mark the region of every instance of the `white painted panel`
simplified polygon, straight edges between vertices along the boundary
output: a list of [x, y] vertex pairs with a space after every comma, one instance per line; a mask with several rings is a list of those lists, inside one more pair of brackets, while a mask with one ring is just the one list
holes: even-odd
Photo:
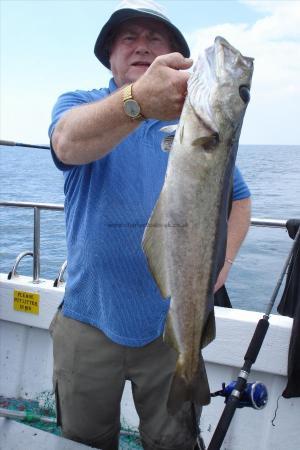
[[[29, 277], [19, 277], [14, 280], [7, 280], [5, 275], [0, 273], [0, 318], [10, 321], [24, 324], [40, 328], [48, 329], [52, 318], [63, 297], [64, 287], [54, 288], [49, 280], [37, 285], [32, 283]], [[253, 334], [258, 320], [262, 318], [262, 313], [222, 308], [215, 307], [217, 335], [215, 340], [205, 349], [203, 353], [206, 360], [220, 364], [227, 364], [239, 368], [243, 362], [243, 358]], [[292, 319], [275, 315], [270, 317], [270, 326], [255, 365], [256, 369], [286, 376], [288, 348], [292, 324]], [[14, 289], [40, 293], [40, 315], [35, 315], [13, 310], [13, 295]]]
[[[239, 368], [243, 365], [244, 357], [258, 322], [263, 317], [263, 313], [215, 307], [216, 323], [216, 339], [203, 350], [203, 354], [206, 361], [215, 363], [228, 365]], [[270, 320], [270, 325], [261, 349], [256, 362], [253, 367], [257, 370], [283, 375], [287, 375], [287, 359], [292, 323], [292, 319], [276, 315], [271, 315]]]
[[[64, 287], [53, 288], [53, 282], [49, 280], [41, 280], [41, 283], [37, 284], [32, 283], [32, 279], [30, 277], [20, 276], [11, 280], [7, 280], [7, 275], [3, 274], [0, 274], [0, 318], [10, 321], [40, 328], [48, 328], [57, 308], [61, 302], [64, 294]], [[40, 297], [39, 315], [14, 310], [13, 306], [14, 290], [18, 290], [33, 293], [38, 293]]]
[[26, 425], [2, 418], [0, 418], [0, 450], [88, 450], [93, 448], [64, 438], [62, 438]]
[[24, 325], [0, 320], [0, 395], [11, 397], [18, 397], [35, 399], [36, 395], [46, 390], [52, 390], [52, 369], [53, 365], [52, 354], [52, 343], [49, 331]]
[[[52, 391], [52, 342], [48, 330], [52, 318], [63, 296], [63, 288], [53, 288], [51, 282], [46, 281], [39, 285], [32, 284], [30, 278], [22, 277], [9, 281], [4, 276], [0, 276], [0, 395], [35, 399], [42, 391]], [[300, 435], [298, 427], [300, 422], [300, 399], [284, 399], [280, 396], [286, 383], [286, 373], [288, 349], [292, 323], [291, 319], [279, 316], [271, 316], [269, 329], [262, 348], [251, 374], [251, 381], [263, 381], [269, 390], [269, 402], [265, 410], [237, 409], [223, 446], [223, 450], [295, 450], [300, 448]], [[236, 378], [243, 363], [243, 359], [257, 323], [263, 314], [253, 312], [216, 308], [217, 338], [204, 351], [211, 391], [219, 390], [223, 381], [227, 383]], [[41, 293], [40, 312], [39, 316], [14, 311], [12, 305], [13, 289], [27, 290]], [[213, 398], [211, 404], [202, 410], [201, 427], [205, 441], [209, 443], [224, 407], [224, 400], [220, 398]], [[123, 423], [133, 428], [138, 427], [138, 417], [133, 404], [130, 384], [126, 383], [122, 404]], [[273, 427], [272, 422], [279, 396], [279, 406]]]

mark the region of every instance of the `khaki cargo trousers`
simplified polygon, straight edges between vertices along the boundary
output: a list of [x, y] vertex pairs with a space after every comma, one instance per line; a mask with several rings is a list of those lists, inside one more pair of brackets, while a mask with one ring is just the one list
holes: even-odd
[[[188, 401], [174, 417], [168, 414], [166, 404], [170, 385], [177, 357], [175, 351], [164, 344], [161, 337], [143, 347], [127, 347], [114, 343], [98, 329], [87, 324], [65, 317], [59, 310], [49, 327], [53, 338], [54, 368], [53, 382], [56, 394], [58, 419], [65, 437], [104, 450], [118, 450], [120, 423], [120, 404], [125, 382], [130, 379], [134, 402], [140, 421], [139, 429], [144, 450], [192, 450], [196, 444], [195, 421], [191, 405]], [[200, 410], [196, 413], [199, 420]]]

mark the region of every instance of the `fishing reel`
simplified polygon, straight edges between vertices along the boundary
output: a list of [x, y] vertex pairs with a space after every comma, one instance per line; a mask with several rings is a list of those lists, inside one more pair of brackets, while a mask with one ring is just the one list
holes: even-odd
[[[247, 383], [245, 388], [241, 396], [236, 408], [251, 407], [255, 409], [262, 409], [266, 406], [268, 399], [268, 392], [266, 386], [262, 383], [257, 381], [252, 383]], [[237, 381], [231, 381], [226, 387], [226, 383], [222, 383], [222, 390], [216, 391], [215, 393], [211, 393], [211, 397], [220, 396], [225, 397], [225, 402], [226, 404], [232, 392], [236, 387]]]

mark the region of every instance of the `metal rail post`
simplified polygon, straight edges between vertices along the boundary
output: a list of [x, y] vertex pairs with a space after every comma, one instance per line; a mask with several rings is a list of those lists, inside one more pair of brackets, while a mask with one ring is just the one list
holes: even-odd
[[38, 207], [34, 207], [34, 221], [33, 242], [33, 283], [39, 283], [40, 273], [40, 208]]

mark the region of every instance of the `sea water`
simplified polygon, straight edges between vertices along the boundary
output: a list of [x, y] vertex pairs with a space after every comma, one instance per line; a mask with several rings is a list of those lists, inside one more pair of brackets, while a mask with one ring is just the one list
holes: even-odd
[[[300, 146], [258, 146], [240, 146], [237, 163], [252, 193], [252, 217], [274, 219], [300, 218]], [[263, 311], [268, 303], [278, 279], [292, 243], [285, 229], [276, 229], [251, 227], [233, 266], [226, 284], [233, 306], [237, 308]], [[64, 200], [63, 189], [63, 174], [55, 168], [48, 150], [0, 146], [0, 200], [5, 201], [24, 201], [62, 204]], [[9, 273], [17, 255], [26, 250], [33, 250], [33, 209], [0, 207], [0, 272]], [[41, 211], [41, 277], [55, 280], [66, 257], [65, 229], [63, 212]], [[19, 274], [32, 275], [32, 258], [27, 257], [20, 263]]]

